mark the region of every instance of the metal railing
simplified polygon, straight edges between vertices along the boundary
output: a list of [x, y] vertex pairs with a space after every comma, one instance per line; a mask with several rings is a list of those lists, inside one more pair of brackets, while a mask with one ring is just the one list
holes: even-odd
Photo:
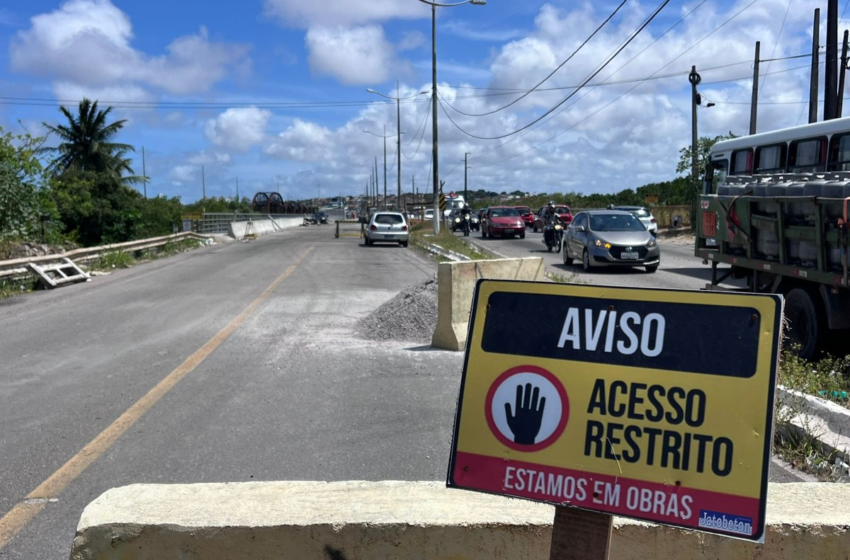
[[185, 232], [167, 236], [87, 248], [76, 249], [65, 253], [0, 261], [0, 278], [6, 278], [27, 275], [31, 273], [27, 265], [31, 263], [47, 263], [60, 261], [66, 258], [76, 261], [85, 261], [97, 259], [104, 253], [121, 251], [132, 252], [163, 246], [169, 243], [186, 239], [207, 240], [206, 236], [191, 232]]

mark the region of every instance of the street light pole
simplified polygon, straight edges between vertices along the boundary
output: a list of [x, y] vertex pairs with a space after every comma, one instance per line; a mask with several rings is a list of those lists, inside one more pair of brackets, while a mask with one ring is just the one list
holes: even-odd
[[436, 35], [436, 5], [431, 3], [432, 17], [432, 162], [434, 218], [433, 216], [434, 233], [439, 235], [440, 227], [439, 186], [438, 138], [438, 119], [437, 96], [437, 58]]
[[431, 6], [432, 12], [432, 162], [434, 209], [434, 230], [435, 234], [439, 233], [440, 226], [439, 195], [440, 187], [439, 172], [438, 149], [438, 134], [437, 63], [436, 28], [436, 7], [452, 7], [466, 4], [485, 5], [487, 0], [466, 0], [452, 4], [446, 4], [434, 2], [427, 0], [418, 0]]

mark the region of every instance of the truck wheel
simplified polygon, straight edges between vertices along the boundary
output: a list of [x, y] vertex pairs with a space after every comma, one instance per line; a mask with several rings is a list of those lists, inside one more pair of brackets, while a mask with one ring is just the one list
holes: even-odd
[[825, 325], [820, 311], [810, 292], [801, 288], [794, 288], [789, 291], [785, 297], [785, 318], [787, 322], [787, 339], [792, 346], [792, 350], [804, 359], [810, 359], [815, 356], [818, 346], [819, 337], [825, 333]]

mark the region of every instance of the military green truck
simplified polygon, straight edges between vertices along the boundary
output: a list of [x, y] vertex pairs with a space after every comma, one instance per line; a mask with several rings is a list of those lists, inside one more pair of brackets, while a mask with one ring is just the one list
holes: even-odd
[[746, 291], [783, 294], [785, 300], [786, 337], [802, 357], [811, 358], [821, 350], [844, 347], [850, 351], [850, 249], [847, 226], [850, 197], [850, 118], [843, 118], [717, 142], [710, 152], [696, 218], [695, 255], [711, 265], [712, 277], [707, 289], [726, 289], [719, 285], [730, 278], [746, 281]]

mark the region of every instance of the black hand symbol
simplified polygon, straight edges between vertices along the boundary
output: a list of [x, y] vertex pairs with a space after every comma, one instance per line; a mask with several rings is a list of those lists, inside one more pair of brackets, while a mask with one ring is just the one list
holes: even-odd
[[522, 384], [516, 387], [516, 402], [513, 415], [509, 403], [505, 403], [505, 409], [508, 425], [514, 436], [514, 443], [526, 445], [533, 445], [540, 430], [546, 402], [546, 397], [539, 398], [539, 387], [532, 388], [531, 383], [525, 383], [524, 397]]

